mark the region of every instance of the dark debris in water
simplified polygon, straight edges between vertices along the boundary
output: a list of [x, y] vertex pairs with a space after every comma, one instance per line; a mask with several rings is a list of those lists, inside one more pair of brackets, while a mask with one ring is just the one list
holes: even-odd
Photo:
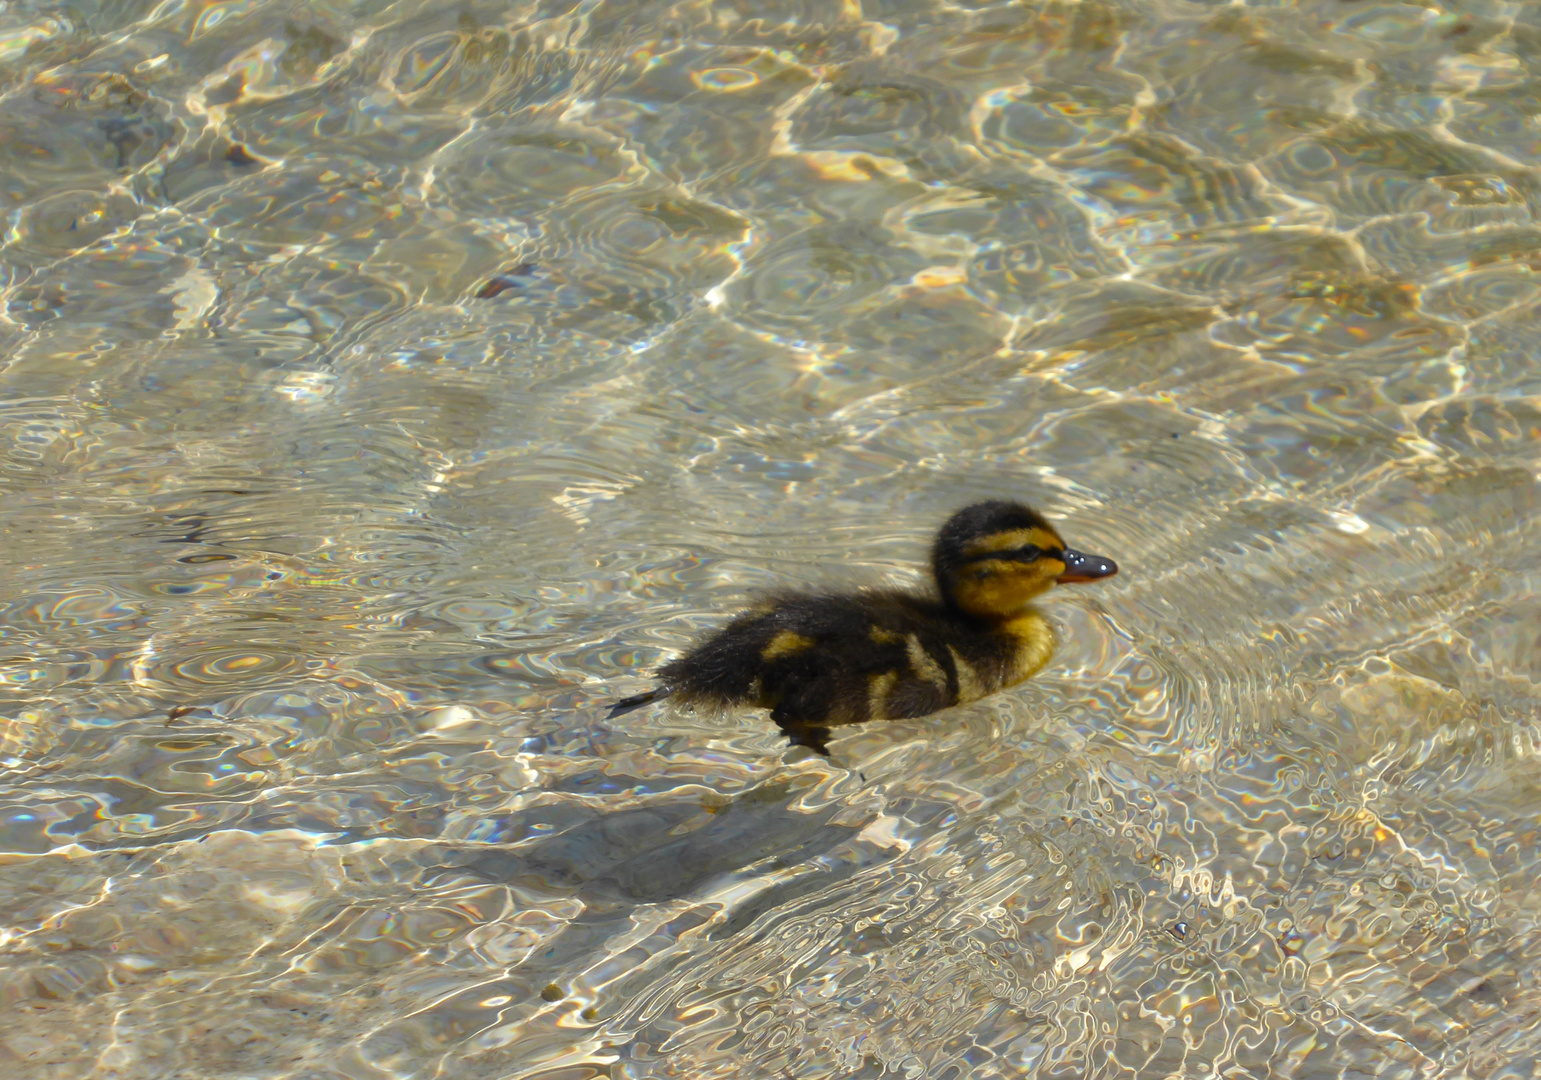
[[246, 147], [241, 144], [237, 143], [231, 146], [225, 156], [225, 161], [229, 164], [236, 167], [246, 167], [263, 164], [263, 160], [250, 153]]
[[477, 299], [492, 299], [512, 289], [522, 289], [528, 283], [519, 279], [532, 277], [536, 270], [535, 264], [526, 262], [490, 278], [475, 294]]

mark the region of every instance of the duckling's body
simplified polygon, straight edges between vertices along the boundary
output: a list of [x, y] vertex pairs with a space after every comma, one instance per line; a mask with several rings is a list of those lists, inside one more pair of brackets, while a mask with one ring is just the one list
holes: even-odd
[[821, 729], [869, 721], [919, 717], [953, 705], [979, 699], [1036, 673], [1053, 654], [1052, 629], [1033, 611], [1003, 626], [983, 626], [936, 601], [897, 592], [869, 592], [843, 595], [780, 594], [733, 620], [721, 632], [661, 669], [658, 676], [680, 702], [717, 707], [746, 702], [771, 709], [771, 718], [797, 742], [823, 749]]
[[873, 720], [913, 718], [986, 696], [1031, 676], [1050, 659], [1056, 642], [1050, 626], [1027, 602], [1059, 581], [1080, 581], [1109, 576], [1118, 570], [1112, 561], [1067, 550], [1054, 530], [1030, 508], [1018, 503], [986, 502], [959, 510], [940, 531], [932, 554], [939, 595], [936, 599], [889, 590], [836, 594], [779, 593], [767, 597], [692, 650], [658, 670], [659, 688], [615, 704], [611, 717], [663, 697], [710, 708], [750, 704], [771, 709], [771, 717], [795, 742], [825, 753], [828, 728]]

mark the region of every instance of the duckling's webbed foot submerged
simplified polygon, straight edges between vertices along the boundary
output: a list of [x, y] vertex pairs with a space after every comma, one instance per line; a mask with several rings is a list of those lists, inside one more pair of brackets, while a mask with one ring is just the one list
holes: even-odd
[[829, 757], [828, 740], [831, 734], [828, 727], [815, 726], [800, 722], [777, 719], [773, 713], [773, 717], [787, 737], [791, 746], [804, 746], [825, 757]]

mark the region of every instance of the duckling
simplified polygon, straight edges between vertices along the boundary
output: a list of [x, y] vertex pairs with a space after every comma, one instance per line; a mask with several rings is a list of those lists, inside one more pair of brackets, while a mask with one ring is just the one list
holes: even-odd
[[1028, 604], [1057, 583], [1088, 582], [1117, 574], [1113, 560], [1069, 549], [1049, 522], [1023, 503], [995, 500], [966, 506], [940, 528], [931, 555], [939, 599], [894, 590], [822, 594], [783, 592], [769, 595], [659, 671], [656, 688], [614, 703], [610, 719], [663, 698], [714, 709], [745, 704], [766, 708], [791, 741], [827, 756], [830, 728], [876, 720], [920, 717], [953, 705], [977, 700], [1030, 677], [1049, 661], [1056, 641], [1049, 624]]

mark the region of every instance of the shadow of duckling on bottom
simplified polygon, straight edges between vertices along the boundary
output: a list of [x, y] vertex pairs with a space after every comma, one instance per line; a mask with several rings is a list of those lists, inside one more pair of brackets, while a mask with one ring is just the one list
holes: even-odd
[[1112, 576], [1119, 570], [1113, 560], [1068, 549], [1055, 529], [1030, 507], [1011, 501], [986, 501], [959, 510], [940, 529], [931, 554], [938, 598], [897, 591], [825, 593], [781, 592], [766, 596], [723, 628], [658, 670], [656, 688], [614, 703], [610, 719], [663, 698], [715, 710], [746, 704], [766, 708], [791, 741], [827, 756], [831, 728], [877, 720], [915, 718], [987, 696], [1030, 677], [1048, 663], [1055, 645], [1053, 630], [1029, 602], [1058, 583], [1086, 582]]

